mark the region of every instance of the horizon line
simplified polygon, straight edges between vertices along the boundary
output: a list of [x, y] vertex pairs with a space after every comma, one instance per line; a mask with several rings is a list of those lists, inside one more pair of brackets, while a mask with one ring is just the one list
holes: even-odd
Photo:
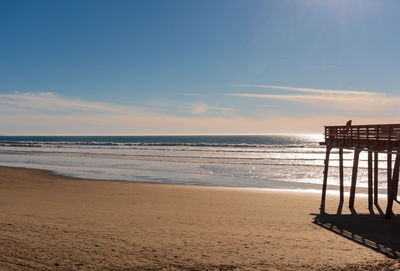
[[285, 132], [269, 133], [239, 133], [235, 134], [231, 133], [205, 134], [90, 134], [92, 135], [86, 134], [72, 134], [68, 135], [62, 134], [28, 134], [10, 135], [6, 135], [2, 134], [0, 137], [8, 137], [29, 136], [41, 136], [45, 137], [46, 136], [50, 137], [63, 136], [67, 137], [69, 136], [73, 137], [82, 136], [86, 137], [95, 136], [105, 136], [103, 137], [112, 136], [122, 136], [120, 137], [127, 136], [261, 136], [284, 135], [304, 135], [302, 136], [311, 135], [323, 135], [323, 129], [321, 129], [321, 133], [303, 132], [295, 133], [297, 132], [289, 132], [283, 133]]

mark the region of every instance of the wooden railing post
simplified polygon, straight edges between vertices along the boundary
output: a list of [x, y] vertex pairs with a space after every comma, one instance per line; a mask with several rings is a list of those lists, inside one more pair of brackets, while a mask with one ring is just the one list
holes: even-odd
[[342, 146], [346, 145], [345, 144], [346, 138], [347, 137], [346, 132], [344, 128], [342, 128]]
[[376, 145], [379, 146], [379, 125], [377, 125], [376, 128]]
[[351, 146], [353, 146], [353, 129], [354, 128], [350, 127], [350, 134]]
[[337, 147], [338, 141], [338, 128], [336, 128], [335, 131], [335, 144]]

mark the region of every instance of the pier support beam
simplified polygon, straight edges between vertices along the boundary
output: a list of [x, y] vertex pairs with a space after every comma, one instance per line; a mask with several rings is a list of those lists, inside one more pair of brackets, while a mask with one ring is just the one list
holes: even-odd
[[391, 152], [388, 151], [387, 158], [387, 205], [385, 217], [386, 219], [390, 219], [391, 218], [393, 199], [392, 190], [392, 175], [391, 177], [392, 169], [392, 156]]
[[392, 183], [393, 190], [392, 191], [393, 196], [392, 198], [393, 200], [397, 200], [398, 184], [399, 180], [400, 164], [400, 152], [397, 152], [396, 154], [396, 158], [393, 172]]
[[339, 168], [340, 186], [340, 202], [343, 202], [344, 200], [344, 182], [343, 165], [343, 148], [340, 148], [339, 151]]
[[374, 152], [374, 204], [378, 204], [378, 171], [379, 167], [378, 152]]
[[349, 207], [350, 209], [354, 209], [354, 203], [356, 187], [357, 175], [358, 169], [359, 155], [361, 151], [356, 149], [354, 152], [354, 157], [352, 173], [352, 179], [350, 192]]
[[330, 145], [327, 145], [325, 161], [324, 162], [324, 173], [322, 190], [321, 205], [320, 210], [321, 214], [325, 212], [325, 201], [326, 197], [327, 181], [328, 176], [329, 162], [330, 152], [332, 148]]
[[372, 158], [373, 160], [372, 151], [368, 151], [368, 208], [371, 213], [373, 210], [373, 167], [373, 163]]
[[[397, 152], [396, 157], [393, 173], [393, 178], [391, 175], [391, 154], [388, 153], [388, 181], [387, 206], [385, 218], [390, 219], [391, 217], [393, 204], [395, 192], [396, 185], [397, 185], [399, 180], [400, 154], [399, 152]], [[390, 161], [390, 167], [389, 164], [389, 159]], [[389, 183], [389, 179], [390, 177], [390, 181]]]

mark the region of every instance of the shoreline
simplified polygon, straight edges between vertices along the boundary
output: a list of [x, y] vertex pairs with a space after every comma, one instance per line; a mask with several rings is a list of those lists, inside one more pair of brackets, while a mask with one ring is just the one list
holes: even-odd
[[[231, 188], [235, 189], [264, 190], [270, 190], [274, 191], [278, 190], [285, 191], [302, 192], [321, 193], [322, 184], [295, 182], [273, 181], [271, 183], [271, 187], [257, 187], [235, 186], [225, 186], [206, 184], [176, 183], [158, 182], [153, 180], [149, 181], [122, 180], [114, 179], [105, 179], [101, 178], [97, 179], [91, 178], [77, 177], [72, 175], [64, 174], [55, 170], [29, 167], [4, 165], [0, 165], [0, 167], [9, 168], [25, 169], [40, 170], [46, 171], [56, 176], [60, 176], [64, 177], [78, 180], [95, 181], [106, 181], [121, 182], [151, 184], [174, 185], [179, 185], [199, 187]], [[339, 196], [339, 185], [333, 185], [328, 183], [327, 188], [327, 194]], [[361, 196], [367, 196], [368, 192], [368, 187], [361, 187], [357, 187], [356, 195]], [[387, 193], [385, 188], [380, 188], [378, 194], [379, 192], [380, 197], [386, 197]], [[346, 197], [349, 195], [350, 187], [345, 185], [344, 189]], [[321, 183], [322, 181], [322, 173], [321, 175]], [[300, 187], [292, 187], [296, 185]], [[282, 185], [277, 184], [282, 182]]]
[[[347, 208], [343, 208], [341, 215], [337, 215], [338, 196], [327, 196], [326, 207], [327, 215], [319, 215], [320, 195], [315, 193], [295, 193], [286, 191], [230, 188], [114, 181], [96, 181], [55, 175], [48, 171], [22, 168], [0, 167], [0, 267], [13, 270], [91, 270], [95, 269], [118, 270], [233, 270], [237, 269], [244, 270], [371, 270], [396, 264], [392, 258], [400, 252], [400, 242], [396, 233], [400, 221], [398, 215], [388, 222], [378, 215], [368, 215], [366, 198], [357, 197], [355, 206], [359, 216], [354, 216]], [[352, 234], [348, 236], [335, 232], [336, 227]], [[393, 212], [399, 213], [397, 203]]]

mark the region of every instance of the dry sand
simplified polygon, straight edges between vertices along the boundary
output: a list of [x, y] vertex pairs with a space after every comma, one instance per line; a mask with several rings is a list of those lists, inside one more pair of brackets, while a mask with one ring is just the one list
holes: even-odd
[[[356, 197], [356, 208], [358, 215], [349, 215], [346, 199], [342, 215], [337, 215], [338, 197], [328, 194], [327, 215], [319, 216], [320, 195], [315, 193], [248, 189], [203, 187], [122, 182], [81, 180], [54, 175], [46, 171], [0, 167], [0, 270], [228, 270], [330, 270], [337, 269], [360, 270], [391, 270], [397, 268], [396, 258], [400, 250], [400, 220], [396, 215], [390, 222], [379, 215], [368, 215], [366, 197]], [[399, 211], [396, 203], [395, 214]]]

